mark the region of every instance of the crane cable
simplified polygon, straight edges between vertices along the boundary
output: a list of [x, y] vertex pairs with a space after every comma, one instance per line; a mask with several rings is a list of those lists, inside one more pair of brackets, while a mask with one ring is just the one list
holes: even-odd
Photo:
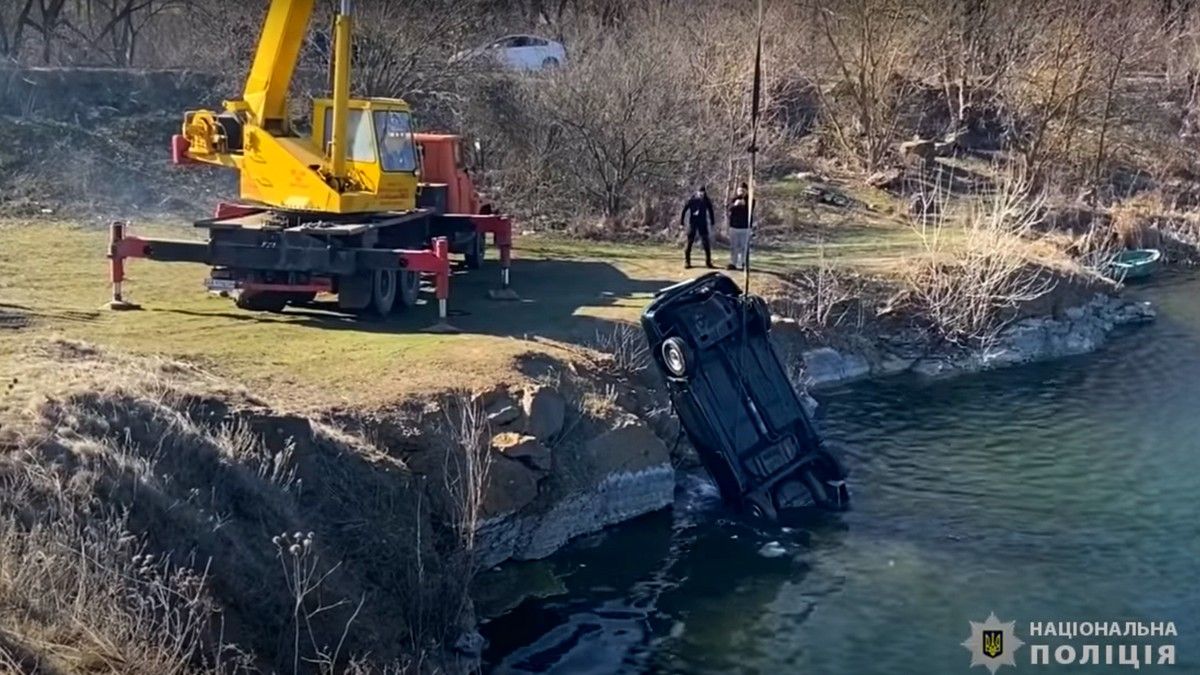
[[752, 238], [754, 231], [756, 199], [756, 158], [758, 150], [757, 144], [760, 113], [762, 64], [763, 0], [758, 0], [757, 7], [756, 43], [753, 81], [751, 116], [751, 141], [748, 150], [750, 157], [747, 203], [748, 213], [748, 229], [743, 259], [744, 273], [743, 292], [749, 295], [751, 275], [750, 255]]
[[[752, 95], [751, 120], [751, 141], [748, 150], [750, 157], [747, 197], [747, 235], [743, 254], [744, 280], [740, 304], [740, 320], [741, 342], [736, 361], [742, 378], [734, 378], [739, 383], [741, 396], [750, 409], [741, 408], [752, 426], [757, 427], [760, 433], [764, 430], [761, 426], [761, 414], [757, 410], [753, 396], [746, 389], [744, 378], [750, 376], [746, 361], [749, 350], [747, 346], [748, 326], [753, 305], [750, 293], [751, 268], [750, 263], [750, 242], [752, 238], [755, 210], [755, 182], [758, 128], [760, 115], [763, 5], [763, 0], [758, 0], [757, 7], [756, 43]], [[734, 426], [732, 437], [737, 438], [737, 427], [740, 420], [736, 420]], [[757, 417], [760, 424], [754, 424]], [[753, 360], [758, 363], [757, 357]]]

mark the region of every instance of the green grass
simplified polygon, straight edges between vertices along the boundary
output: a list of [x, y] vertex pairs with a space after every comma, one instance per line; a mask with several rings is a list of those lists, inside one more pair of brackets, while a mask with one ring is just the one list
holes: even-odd
[[[408, 394], [435, 391], [457, 386], [476, 388], [522, 378], [523, 356], [531, 352], [564, 359], [617, 321], [634, 321], [656, 290], [694, 275], [682, 268], [680, 247], [664, 244], [618, 244], [535, 236], [519, 238], [511, 279], [522, 300], [501, 303], [485, 298], [500, 276], [494, 261], [478, 272], [456, 274], [451, 284], [451, 323], [464, 332], [455, 336], [419, 332], [436, 320], [434, 304], [427, 303], [386, 321], [361, 320], [324, 309], [290, 309], [279, 315], [238, 310], [230, 300], [207, 294], [201, 285], [208, 272], [204, 266], [135, 260], [128, 263], [127, 298], [142, 305], [142, 311], [114, 312], [100, 307], [109, 299], [105, 227], [61, 222], [0, 220], [0, 313], [22, 314], [30, 323], [20, 330], [0, 330], [0, 373], [17, 360], [31, 340], [56, 337], [82, 340], [138, 354], [152, 353], [193, 360], [254, 389], [283, 394], [299, 406], [382, 405]], [[822, 244], [827, 261], [869, 267], [904, 254], [912, 235], [902, 228], [870, 227], [832, 231]], [[754, 255], [759, 270], [779, 272], [814, 263], [821, 257], [817, 246], [800, 242], [793, 246], [778, 245]], [[164, 224], [134, 226], [132, 233], [150, 237], [198, 237], [200, 233], [184, 225]], [[720, 246], [713, 256], [723, 264], [728, 254]], [[760, 275], [757, 287], [770, 283], [770, 273]]]

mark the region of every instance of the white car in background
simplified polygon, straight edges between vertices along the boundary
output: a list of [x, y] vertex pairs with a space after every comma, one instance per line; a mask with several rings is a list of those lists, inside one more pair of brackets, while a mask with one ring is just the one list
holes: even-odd
[[563, 43], [533, 35], [519, 34], [502, 37], [483, 47], [460, 53], [454, 57], [453, 61], [470, 60], [484, 57], [493, 59], [500, 66], [514, 70], [535, 71], [558, 67], [566, 64], [566, 51]]

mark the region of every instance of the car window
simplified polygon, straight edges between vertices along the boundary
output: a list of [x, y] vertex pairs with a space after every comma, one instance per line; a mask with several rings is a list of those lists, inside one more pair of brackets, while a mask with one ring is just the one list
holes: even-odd
[[549, 41], [539, 38], [534, 38], [530, 37], [529, 40], [529, 46], [544, 47], [549, 45]]
[[531, 39], [527, 36], [517, 36], [512, 39], [512, 43], [508, 46], [516, 48], [531, 46]]

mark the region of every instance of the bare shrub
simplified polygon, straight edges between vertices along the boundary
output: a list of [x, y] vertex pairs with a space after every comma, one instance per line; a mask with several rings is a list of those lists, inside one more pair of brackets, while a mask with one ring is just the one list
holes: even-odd
[[[342, 566], [340, 562], [324, 567], [316, 548], [316, 534], [297, 532], [290, 534], [285, 532], [272, 538], [291, 600], [290, 622], [292, 631], [291, 660], [292, 672], [299, 672], [302, 662], [322, 673], [334, 673], [348, 633], [362, 609], [365, 597], [361, 598], [346, 620], [341, 637], [334, 647], [321, 643], [313, 622], [318, 616], [350, 604], [347, 599], [327, 600], [321, 594], [323, 583]], [[306, 643], [302, 645], [302, 636]]]
[[993, 191], [958, 204], [950, 204], [947, 188], [938, 183], [931, 187], [925, 198], [937, 207], [925, 211], [926, 217], [913, 219], [911, 226], [920, 239], [923, 248], [906, 270], [905, 287], [921, 316], [927, 319], [942, 338], [954, 343], [987, 348], [1016, 313], [1017, 308], [1050, 292], [1055, 286], [1054, 277], [1031, 256], [1030, 243], [1039, 236], [1034, 228], [1040, 217], [1042, 202], [1041, 194], [1032, 192], [1027, 175], [1015, 168], [1006, 168]]
[[818, 245], [818, 261], [814, 267], [801, 269], [793, 273], [783, 282], [782, 287], [769, 298], [773, 309], [782, 316], [793, 319], [801, 329], [817, 334], [840, 327], [858, 305], [856, 301], [862, 289], [853, 279], [833, 268], [826, 257], [824, 245]]
[[615, 323], [610, 330], [597, 330], [591, 346], [601, 353], [611, 357], [613, 366], [621, 373], [636, 374], [645, 370], [651, 362], [648, 342], [640, 327], [625, 323]]

